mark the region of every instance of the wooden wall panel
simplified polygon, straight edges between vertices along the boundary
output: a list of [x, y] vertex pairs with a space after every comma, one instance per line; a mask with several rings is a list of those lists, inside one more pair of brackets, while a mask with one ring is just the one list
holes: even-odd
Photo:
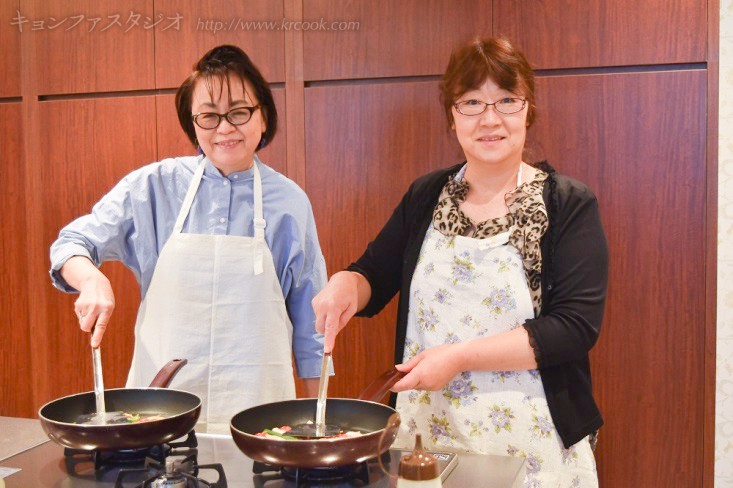
[[197, 154], [197, 150], [193, 147], [180, 126], [178, 121], [175, 103], [175, 94], [155, 96], [156, 114], [157, 154], [156, 160], [162, 160], [166, 158], [187, 155], [193, 155]]
[[[62, 227], [75, 218], [89, 212], [92, 206], [125, 175], [134, 169], [155, 159], [155, 103], [153, 97], [132, 97], [46, 102], [40, 104], [39, 113], [41, 121], [40, 140], [44, 141], [33, 156], [35, 161], [43, 161], [43, 180], [54, 183], [42, 186], [44, 198], [32, 201], [28, 231], [38, 233], [42, 249], [29, 249], [30, 261], [28, 272], [30, 289], [39, 290], [29, 314], [37, 332], [30, 339], [34, 353], [33, 376], [37, 405], [64, 395], [91, 390], [93, 386], [88, 335], [80, 332], [72, 305], [78, 295], [65, 294], [51, 287], [48, 275], [48, 249]], [[139, 290], [132, 274], [117, 263], [108, 263], [102, 268], [111, 280], [116, 299], [116, 308], [102, 346], [105, 386], [111, 388], [123, 386], [132, 355], [133, 327], [139, 301]]]
[[[17, 97], [21, 95], [20, 73], [21, 63], [20, 47], [21, 29], [24, 24], [20, 25], [13, 25], [19, 21], [12, 20], [18, 16], [19, 6], [19, 0], [0, 0], [0, 15], [3, 21], [0, 25], [0, 46], [3, 46], [2, 69], [0, 71], [0, 97]], [[26, 25], [24, 30], [26, 33], [31, 29]]]
[[532, 130], [536, 149], [561, 171], [588, 183], [598, 196], [611, 253], [610, 286], [603, 332], [592, 356], [595, 392], [606, 421], [600, 436], [598, 468], [603, 486], [701, 486], [704, 358], [704, 287], [705, 148], [706, 78], [704, 70], [667, 72], [541, 78], [538, 83], [539, 120]]
[[[185, 155], [194, 155], [198, 153], [192, 146], [179, 124], [175, 104], [175, 95], [157, 95], [156, 99], [157, 113], [157, 134], [158, 160], [170, 157]], [[274, 139], [268, 147], [258, 153], [260, 159], [268, 165], [281, 173], [286, 174], [286, 127], [285, 90], [281, 88], [273, 88], [273, 96], [278, 112], [278, 131]]]
[[32, 386], [28, 379], [31, 374], [29, 340], [33, 328], [27, 319], [29, 299], [27, 292], [27, 260], [28, 252], [25, 240], [26, 232], [24, 179], [25, 175], [22, 160], [22, 131], [17, 130], [21, 125], [22, 104], [0, 104], [0, 138], [3, 142], [3, 158], [0, 169], [0, 206], [3, 210], [3, 222], [0, 228], [0, 262], [3, 268], [0, 277], [0, 314], [8, 319], [0, 329], [0, 416], [24, 416], [33, 411], [32, 398]]
[[158, 88], [177, 88], [190, 73], [194, 63], [211, 48], [223, 44], [234, 44], [244, 49], [269, 82], [284, 82], [284, 33], [277, 28], [283, 24], [283, 2], [264, 0], [226, 0], [214, 2], [201, 2], [193, 0], [157, 0], [155, 4], [156, 16], [174, 17], [178, 14], [183, 17], [180, 30], [156, 30], [155, 47], [155, 62], [156, 84]]
[[494, 0], [493, 33], [505, 35], [524, 51], [533, 67], [541, 69], [702, 62], [706, 60], [706, 0], [607, 0], [591, 2], [581, 2], [570, 0], [544, 0], [540, 2], [529, 2], [522, 0]]
[[156, 27], [145, 29], [146, 17], [152, 25], [153, 13], [153, 0], [82, 0], [71, 3], [60, 0], [21, 0], [22, 11], [30, 22], [24, 26], [39, 29], [24, 34], [32, 37], [32, 59], [27, 60], [36, 76], [36, 93], [47, 94], [137, 90], [154, 88], [153, 55], [153, 37]]
[[484, 0], [457, 0], [449, 2], [438, 0], [389, 0], [374, 4], [364, 1], [320, 0], [304, 0], [304, 21], [324, 21], [328, 28], [334, 22], [359, 22], [358, 29], [348, 30], [305, 30], [303, 34], [304, 40], [304, 62], [303, 71], [305, 80], [407, 76], [434, 74], [441, 74], [446, 67], [452, 47], [468, 37], [478, 34], [489, 34], [491, 29], [491, 2]]
[[[329, 86], [306, 88], [306, 129], [307, 191], [313, 205], [321, 244], [330, 274], [342, 269], [361, 254], [368, 243], [384, 225], [409, 185], [417, 176], [454, 163], [460, 159], [461, 153], [449, 133], [437, 96], [436, 82], [416, 82], [351, 86]], [[337, 340], [334, 356], [336, 376], [330, 384], [334, 395], [354, 396], [374, 378], [393, 364], [395, 306], [373, 319], [354, 319]]]

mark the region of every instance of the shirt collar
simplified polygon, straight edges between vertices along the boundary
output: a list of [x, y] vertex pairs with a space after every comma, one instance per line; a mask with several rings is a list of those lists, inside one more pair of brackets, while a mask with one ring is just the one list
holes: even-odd
[[[206, 156], [201, 156], [205, 158], [204, 177], [208, 177], [217, 180], [229, 179], [233, 183], [243, 181], [252, 180], [254, 173], [253, 166], [246, 170], [231, 173], [229, 176], [225, 177], [213, 164]], [[254, 160], [255, 164], [259, 165], [261, 172], [262, 170], [262, 163], [255, 153]]]
[[464, 164], [460, 169], [456, 175], [454, 176], [454, 180], [457, 182], [461, 182], [463, 179], [467, 168], [467, 164]]

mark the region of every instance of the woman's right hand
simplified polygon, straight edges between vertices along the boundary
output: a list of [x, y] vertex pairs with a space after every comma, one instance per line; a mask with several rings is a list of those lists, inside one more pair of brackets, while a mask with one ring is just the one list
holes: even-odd
[[364, 307], [368, 301], [371, 294], [371, 289], [365, 277], [359, 273], [348, 271], [342, 271], [333, 275], [327, 284], [314, 298], [312, 302], [316, 319], [315, 323], [316, 331], [324, 335], [324, 352], [332, 352], [336, 336], [345, 326], [355, 313]]
[[115, 300], [111, 285], [107, 277], [86, 257], [76, 256], [69, 259], [60, 270], [62, 276], [68, 284], [79, 290], [80, 294], [74, 305], [74, 309], [79, 321], [79, 326], [83, 332], [92, 332], [91, 347], [99, 347], [115, 307]]

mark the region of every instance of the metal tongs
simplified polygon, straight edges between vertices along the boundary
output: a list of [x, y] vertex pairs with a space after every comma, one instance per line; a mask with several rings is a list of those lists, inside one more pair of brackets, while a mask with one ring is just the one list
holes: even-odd
[[101, 352], [99, 347], [96, 348], [92, 347], [92, 356], [94, 375], [94, 388], [96, 407], [96, 413], [93, 418], [93, 423], [102, 425], [106, 424], [106, 411], [104, 395], [104, 386], [101, 359]]
[[329, 375], [329, 370], [332, 352], [324, 352], [323, 356], [321, 372], [320, 376], [317, 401], [315, 422], [316, 426], [316, 437], [319, 438], [324, 436], [326, 431], [325, 416], [326, 412], [326, 404]]
[[332, 436], [339, 434], [340, 430], [339, 426], [325, 424], [327, 392], [331, 359], [331, 352], [323, 353], [321, 373], [319, 381], [318, 397], [316, 404], [315, 422], [310, 421], [292, 426], [291, 430], [287, 432], [287, 435], [300, 439], [317, 439]]

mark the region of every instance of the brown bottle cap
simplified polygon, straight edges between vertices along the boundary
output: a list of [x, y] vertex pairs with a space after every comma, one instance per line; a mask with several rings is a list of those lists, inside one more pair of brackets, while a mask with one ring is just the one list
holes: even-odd
[[400, 461], [398, 474], [402, 479], [418, 481], [436, 479], [439, 475], [439, 469], [437, 460], [430, 454], [423, 449], [420, 433], [417, 433], [416, 438], [415, 447], [413, 452], [402, 457]]

